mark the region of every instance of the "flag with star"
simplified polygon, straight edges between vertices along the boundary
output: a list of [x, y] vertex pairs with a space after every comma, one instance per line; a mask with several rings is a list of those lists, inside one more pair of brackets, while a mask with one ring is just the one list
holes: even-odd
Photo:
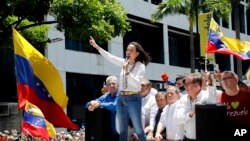
[[78, 126], [73, 123], [67, 116], [63, 109], [66, 107], [68, 99], [64, 92], [62, 83], [61, 78], [59, 74], [51, 62], [38, 51], [19, 33], [13, 28], [13, 37], [15, 56], [14, 54], [15, 61], [17, 88], [18, 104], [20, 109], [24, 109], [27, 100], [37, 106], [41, 110], [44, 115], [45, 119], [57, 127], [62, 127], [72, 129], [78, 129]]
[[47, 141], [51, 139], [49, 138], [55, 138], [56, 132], [52, 124], [47, 121], [44, 117], [43, 113], [42, 112], [38, 107], [27, 101], [26, 100], [25, 109], [25, 110], [23, 114], [22, 128], [22, 132], [23, 132], [30, 135], [30, 136], [39, 138], [47, 140]]
[[250, 42], [242, 41], [239, 40], [239, 39], [227, 37], [222, 34], [222, 31], [220, 27], [213, 18], [211, 18], [210, 27], [208, 35], [207, 45], [206, 52], [209, 53], [214, 53], [229, 54], [233, 55], [238, 58], [242, 60], [250, 60]]

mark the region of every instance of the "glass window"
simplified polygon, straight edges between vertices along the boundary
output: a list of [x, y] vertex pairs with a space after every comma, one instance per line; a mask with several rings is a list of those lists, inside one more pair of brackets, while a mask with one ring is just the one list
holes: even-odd
[[241, 33], [245, 33], [246, 32], [245, 29], [245, 6], [241, 4], [240, 3], [240, 8], [239, 13], [240, 11], [240, 18], [239, 16], [240, 20], [240, 31]]
[[247, 17], [247, 35], [250, 35], [250, 9], [247, 9], [246, 15]]
[[218, 16], [214, 15], [213, 17], [217, 24], [220, 25], [220, 18]]
[[[240, 4], [239, 7], [239, 16], [240, 14], [239, 18], [240, 22], [239, 20], [240, 27], [240, 31], [241, 33], [245, 33], [246, 32], [245, 29], [245, 6], [242, 4]], [[232, 30], [235, 30], [235, 23], [234, 19], [235, 21], [234, 13], [234, 9], [232, 9], [232, 15], [231, 13], [232, 21]]]
[[161, 0], [151, 0], [151, 3], [157, 5], [158, 5], [163, 1]]
[[131, 41], [135, 41], [141, 44], [145, 51], [149, 53], [149, 54], [152, 58], [152, 62], [164, 64], [164, 59], [163, 32], [163, 28], [162, 24], [156, 24], [158, 23], [153, 24], [148, 20], [129, 15], [129, 18], [132, 29], [130, 32], [126, 33], [126, 34], [123, 39], [124, 53], [124, 57], [125, 55], [127, 46]]
[[[94, 53], [99, 54], [97, 50], [96, 49], [91, 47], [88, 42], [86, 43], [85, 43], [82, 41], [81, 41], [70, 39], [66, 34], [65, 39], [65, 48], [71, 50], [85, 52]], [[108, 43], [104, 44], [98, 44], [105, 50], [107, 50], [108, 47]]]
[[[190, 38], [189, 33], [190, 32], [186, 31], [172, 27], [169, 26], [168, 29], [169, 29], [168, 33], [169, 45], [169, 55], [170, 65], [183, 67], [190, 68]], [[198, 35], [194, 34], [194, 44], [195, 44], [194, 48], [195, 52], [195, 56], [197, 57], [201, 56], [199, 55], [200, 49], [198, 43], [197, 36]]]
[[[14, 56], [14, 52], [13, 48], [0, 48], [0, 81], [2, 82], [0, 86], [0, 88], [2, 92], [0, 100], [0, 102], [17, 102], [17, 88], [16, 84], [15, 67]], [[4, 92], [6, 93], [3, 93]]]
[[227, 70], [231, 70], [230, 65], [230, 55], [218, 53], [215, 53], [215, 56], [216, 64], [219, 64], [219, 70], [223, 71]]
[[229, 28], [229, 20], [223, 20], [222, 18], [222, 26], [226, 28]]
[[234, 17], [234, 9], [232, 9], [231, 17], [232, 29], [233, 30], [235, 30], [235, 26]]

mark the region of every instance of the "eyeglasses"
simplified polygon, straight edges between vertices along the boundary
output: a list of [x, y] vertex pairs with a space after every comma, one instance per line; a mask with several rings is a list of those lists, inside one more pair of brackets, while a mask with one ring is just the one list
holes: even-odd
[[192, 82], [186, 82], [185, 81], [184, 86], [188, 86], [195, 83]]
[[224, 77], [226, 78], [221, 78], [222, 81], [225, 81], [233, 78], [235, 77]]
[[141, 84], [142, 87], [148, 86], [145, 84]]

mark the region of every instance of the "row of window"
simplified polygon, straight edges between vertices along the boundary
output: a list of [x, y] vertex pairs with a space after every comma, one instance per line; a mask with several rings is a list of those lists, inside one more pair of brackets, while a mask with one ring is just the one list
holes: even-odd
[[[180, 29], [170, 26], [168, 26], [168, 41], [163, 41], [163, 35], [164, 37], [163, 29], [163, 25], [159, 23], [151, 23], [150, 20], [145, 19], [131, 15], [128, 15], [129, 21], [131, 24], [132, 30], [125, 35], [123, 39], [123, 45], [124, 55], [125, 57], [126, 48], [129, 42], [134, 41], [139, 42], [150, 55], [153, 63], [166, 64], [164, 57], [164, 43], [168, 43], [168, 51], [165, 52], [169, 52], [169, 65], [176, 66], [190, 68], [190, 45], [189, 47], [190, 40], [189, 35], [189, 31], [184, 30]], [[66, 49], [86, 52], [93, 53], [98, 53], [95, 49], [86, 47], [86, 43], [76, 41], [69, 39], [66, 34]], [[228, 55], [216, 54], [216, 63], [219, 64], [219, 69], [224, 70], [230, 70], [230, 56]], [[199, 36], [197, 33], [194, 33], [194, 50], [195, 58], [200, 57]], [[243, 61], [243, 72], [245, 72], [249, 66], [249, 62]], [[103, 44], [102, 47], [106, 50], [108, 50], [108, 44]], [[241, 26], [241, 31], [244, 31], [245, 26]], [[196, 68], [198, 68], [198, 62], [196, 62]], [[234, 25], [233, 21], [231, 25]], [[219, 59], [223, 57], [225, 59]], [[225, 26], [225, 22], [223, 25]], [[250, 22], [248, 25], [250, 26]], [[245, 18], [240, 18], [243, 19]], [[243, 23], [245, 22], [240, 22]], [[240, 24], [243, 25], [245, 24]]]

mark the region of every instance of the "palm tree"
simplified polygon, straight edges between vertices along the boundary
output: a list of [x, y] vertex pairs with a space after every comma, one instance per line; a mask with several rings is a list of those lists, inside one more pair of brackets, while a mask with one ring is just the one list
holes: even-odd
[[228, 17], [232, 10], [231, 9], [232, 5], [231, 4], [231, 0], [201, 0], [203, 1], [197, 0], [165, 0], [165, 2], [163, 2], [157, 7], [156, 11], [152, 14], [151, 19], [154, 22], [161, 20], [165, 15], [182, 14], [188, 16], [189, 25], [190, 39], [190, 55], [191, 73], [195, 72], [194, 49], [193, 27], [199, 13], [202, 12], [213, 12], [217, 17], [221, 17], [226, 20], [228, 20]]

